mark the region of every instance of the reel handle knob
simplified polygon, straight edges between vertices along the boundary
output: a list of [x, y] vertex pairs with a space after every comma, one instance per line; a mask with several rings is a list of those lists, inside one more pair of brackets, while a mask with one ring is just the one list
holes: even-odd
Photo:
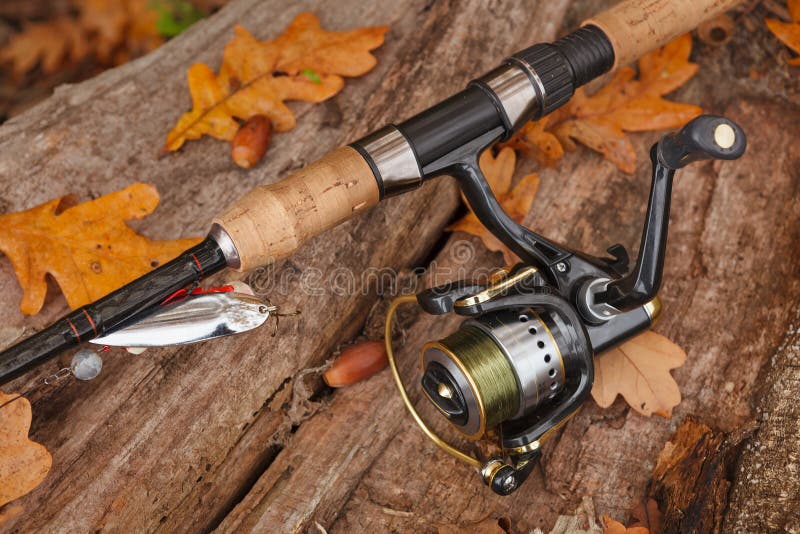
[[688, 123], [680, 130], [662, 137], [657, 146], [657, 154], [658, 162], [670, 169], [677, 170], [693, 162], [708, 159], [719, 159], [730, 160], [737, 159], [742, 156], [746, 148], [746, 137], [741, 127], [729, 119], [714, 115], [701, 115]]

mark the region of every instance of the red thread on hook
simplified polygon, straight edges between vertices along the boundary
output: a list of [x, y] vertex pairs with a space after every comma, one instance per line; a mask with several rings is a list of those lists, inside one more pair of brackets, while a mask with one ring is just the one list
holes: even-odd
[[223, 286], [218, 286], [205, 289], [199, 287], [194, 289], [190, 293], [186, 288], [182, 288], [165, 298], [161, 305], [173, 304], [185, 300], [190, 295], [197, 295], [215, 293], [225, 293], [234, 291], [234, 287], [231, 285], [225, 285]]

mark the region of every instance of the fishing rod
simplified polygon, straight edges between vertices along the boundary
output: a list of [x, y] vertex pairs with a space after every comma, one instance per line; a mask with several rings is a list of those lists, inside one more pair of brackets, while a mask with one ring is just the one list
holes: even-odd
[[[197, 288], [203, 279], [226, 268], [246, 271], [287, 257], [310, 238], [370, 208], [384, 199], [411, 191], [439, 175], [454, 176], [478, 219], [523, 261], [484, 284], [463, 279], [394, 300], [387, 315], [386, 340], [390, 366], [404, 401], [423, 431], [443, 449], [479, 469], [486, 484], [501, 496], [512, 493], [529, 474], [545, 439], [570, 417], [589, 395], [593, 378], [593, 357], [651, 326], [660, 312], [658, 297], [666, 247], [672, 181], [676, 170], [701, 159], [737, 159], [747, 146], [743, 130], [730, 120], [708, 114], [695, 119], [679, 131], [665, 136], [651, 149], [652, 183], [639, 254], [633, 268], [622, 245], [609, 247], [610, 257], [595, 257], [568, 248], [516, 223], [499, 205], [478, 165], [479, 155], [499, 141], [507, 140], [528, 121], [544, 117], [569, 101], [577, 87], [639, 57], [739, 3], [735, 0], [627, 0], [585, 22], [581, 28], [554, 42], [534, 45], [517, 53], [455, 95], [396, 125], [392, 124], [332, 152], [276, 184], [257, 187], [216, 217], [207, 238], [175, 259], [102, 298], [72, 312], [45, 329], [0, 353], [0, 385], [10, 381], [66, 350], [87, 341], [108, 346], [141, 347], [191, 343], [246, 331], [263, 324], [274, 309], [258, 298], [224, 288], [205, 291]], [[414, 302], [430, 315], [459, 314], [467, 319], [455, 333], [422, 347], [422, 388], [429, 401], [464, 435], [474, 440], [491, 431], [498, 436], [503, 455], [482, 462], [445, 443], [428, 427], [413, 408], [397, 370], [391, 341], [392, 319], [398, 306]], [[83, 380], [99, 374], [101, 365], [81, 350], [67, 371]]]

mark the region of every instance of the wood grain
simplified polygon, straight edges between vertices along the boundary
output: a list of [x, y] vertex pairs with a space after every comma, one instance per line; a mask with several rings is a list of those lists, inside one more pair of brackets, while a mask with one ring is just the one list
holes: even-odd
[[748, 531], [771, 532], [796, 530], [800, 524], [800, 420], [800, 321], [799, 307], [784, 340], [758, 379], [762, 386], [756, 400], [755, 420], [759, 427], [747, 444], [734, 476], [724, 526], [725, 531], [739, 532]]

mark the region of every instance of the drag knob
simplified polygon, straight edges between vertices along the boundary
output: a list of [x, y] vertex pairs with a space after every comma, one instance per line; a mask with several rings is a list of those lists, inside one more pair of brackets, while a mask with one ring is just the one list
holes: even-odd
[[455, 379], [445, 367], [437, 362], [430, 362], [426, 368], [422, 380], [422, 386], [428, 397], [447, 418], [455, 425], [464, 425], [468, 419], [468, 410], [465, 400]]

